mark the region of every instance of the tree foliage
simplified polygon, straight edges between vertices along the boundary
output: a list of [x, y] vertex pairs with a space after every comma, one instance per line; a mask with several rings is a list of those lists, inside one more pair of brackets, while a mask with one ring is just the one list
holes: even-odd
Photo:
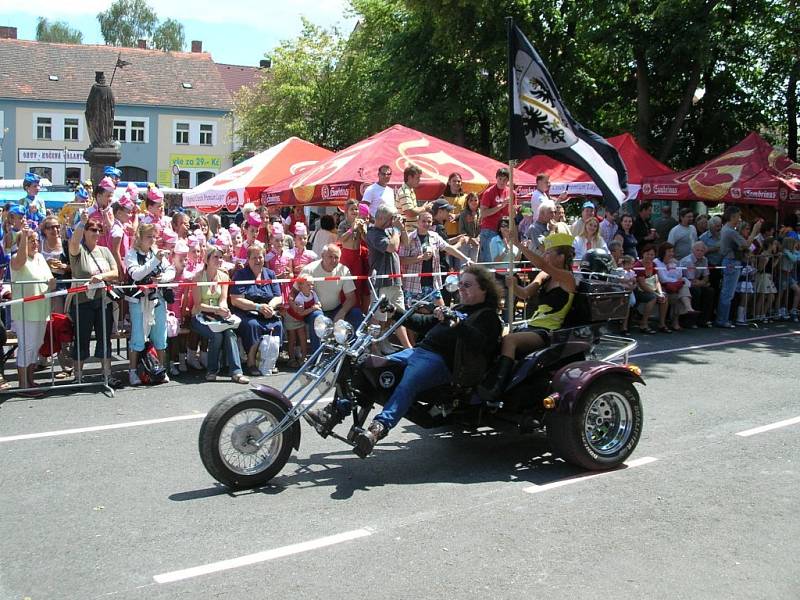
[[167, 19], [160, 23], [153, 33], [152, 44], [154, 48], [165, 51], [183, 51], [185, 44], [185, 35], [183, 25], [175, 19]]
[[115, 0], [106, 11], [97, 14], [103, 38], [108, 45], [117, 46], [134, 47], [139, 39], [148, 39], [153, 35], [158, 23], [157, 15], [145, 0]]
[[800, 69], [800, 38], [788, 28], [797, 21], [796, 7], [789, 11], [785, 0], [608, 0], [604, 2], [558, 0], [350, 0], [360, 23], [346, 39], [305, 22], [303, 34], [272, 51], [273, 68], [257, 90], [243, 93], [237, 106], [241, 133], [257, 150], [294, 135], [337, 149], [399, 122], [505, 160], [507, 132], [506, 35], [504, 16], [511, 15], [542, 56], [574, 117], [605, 137], [631, 130], [644, 147], [676, 168], [692, 165], [739, 141], [750, 130], [757, 130], [779, 144], [798, 126], [787, 112], [787, 102], [795, 96]]
[[37, 22], [36, 35], [36, 40], [42, 42], [80, 44], [82, 43], [83, 36], [82, 32], [69, 26], [66, 22], [60, 21], [51, 22], [47, 19], [43, 17], [39, 17]]

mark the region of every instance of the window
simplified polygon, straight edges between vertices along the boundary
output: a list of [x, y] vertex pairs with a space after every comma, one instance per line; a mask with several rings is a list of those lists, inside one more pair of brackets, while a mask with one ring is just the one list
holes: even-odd
[[127, 142], [127, 122], [124, 120], [114, 120], [113, 129], [113, 140], [121, 142]]
[[77, 141], [79, 138], [79, 118], [64, 118], [64, 140], [70, 141], [68, 140]]
[[124, 181], [144, 182], [148, 181], [148, 172], [145, 170], [137, 167], [129, 166], [121, 166], [120, 169], [122, 173], [121, 179]]
[[48, 167], [37, 166], [29, 168], [30, 172], [40, 176], [41, 178], [50, 180], [52, 184], [52, 169]]
[[130, 142], [145, 142], [145, 121], [131, 121], [130, 128]]
[[175, 144], [189, 144], [189, 133], [190, 127], [189, 123], [176, 123], [176, 127]]
[[199, 185], [210, 179], [215, 176], [215, 173], [207, 171], [201, 171], [196, 173], [196, 185]]
[[37, 133], [36, 137], [40, 140], [52, 140], [52, 117], [37, 117], [37, 127], [36, 131]]
[[180, 170], [178, 176], [178, 189], [187, 189], [191, 187], [190, 182], [190, 174], [188, 171]]
[[68, 167], [65, 171], [65, 185], [74, 186], [80, 183], [81, 179], [81, 167]]
[[213, 124], [200, 124], [200, 145], [213, 145]]

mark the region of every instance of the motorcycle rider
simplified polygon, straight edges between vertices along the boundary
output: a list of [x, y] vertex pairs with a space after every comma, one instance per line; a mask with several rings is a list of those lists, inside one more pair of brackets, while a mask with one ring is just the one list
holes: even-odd
[[[459, 280], [460, 304], [455, 307], [456, 311], [466, 314], [467, 318], [453, 326], [445, 317], [442, 307], [437, 307], [432, 315], [413, 314], [405, 321], [412, 330], [416, 331], [420, 340], [417, 346], [386, 356], [387, 360], [400, 362], [406, 366], [400, 381], [380, 413], [376, 415], [367, 430], [356, 436], [354, 450], [362, 459], [371, 453], [376, 443], [392, 429], [408, 411], [419, 393], [451, 381], [457, 345], [474, 356], [482, 356], [489, 365], [496, 355], [502, 324], [497, 314], [500, 292], [492, 273], [477, 264], [464, 268]], [[325, 435], [345, 417], [332, 402], [322, 409], [311, 410], [308, 414], [319, 433]], [[398, 312], [389, 307], [389, 317]]]
[[498, 361], [496, 378], [491, 388], [481, 388], [481, 394], [488, 400], [494, 403], [498, 401], [512, 373], [517, 352], [529, 352], [550, 345], [550, 332], [561, 327], [572, 305], [577, 288], [574, 276], [571, 269], [574, 252], [572, 236], [564, 233], [552, 233], [544, 238], [544, 257], [524, 246], [520, 246], [524, 255], [540, 272], [528, 286], [520, 287], [512, 275], [506, 276], [506, 283], [516, 296], [523, 299], [536, 298], [539, 302], [535, 312], [523, 329], [504, 336], [501, 343], [501, 355]]

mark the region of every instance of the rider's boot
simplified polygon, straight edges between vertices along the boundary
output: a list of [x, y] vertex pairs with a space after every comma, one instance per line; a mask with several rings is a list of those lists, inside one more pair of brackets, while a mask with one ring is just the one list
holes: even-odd
[[343, 421], [344, 416], [337, 408], [334, 401], [321, 408], [315, 408], [308, 411], [306, 415], [317, 432], [325, 439], [330, 434], [334, 427]]
[[379, 421], [373, 420], [367, 430], [359, 434], [355, 439], [354, 451], [360, 458], [366, 458], [372, 451], [377, 442], [387, 436], [388, 431], [385, 425]]
[[515, 362], [514, 359], [501, 355], [497, 364], [497, 372], [495, 380], [493, 384], [490, 388], [482, 387], [479, 391], [480, 395], [486, 402], [490, 406], [497, 406], [499, 403], [506, 386], [511, 376]]

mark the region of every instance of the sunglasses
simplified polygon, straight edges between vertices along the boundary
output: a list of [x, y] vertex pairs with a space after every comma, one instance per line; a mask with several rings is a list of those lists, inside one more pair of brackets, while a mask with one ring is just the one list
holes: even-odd
[[89, 232], [97, 233], [98, 234], [102, 232], [102, 230], [98, 228], [90, 227], [91, 228], [86, 228], [86, 231]]
[[59, 225], [49, 225], [44, 227], [45, 230], [60, 229], [61, 226]]
[[379, 174], [383, 176], [389, 176], [393, 173], [390, 171], [381, 171]]

